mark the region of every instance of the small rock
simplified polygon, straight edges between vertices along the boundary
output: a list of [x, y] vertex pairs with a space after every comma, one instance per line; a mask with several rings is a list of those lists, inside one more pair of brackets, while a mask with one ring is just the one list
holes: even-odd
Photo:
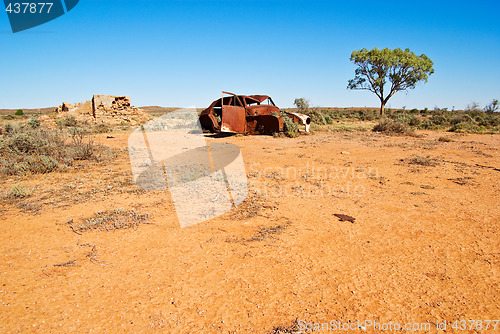
[[334, 214], [334, 216], [336, 216], [341, 222], [348, 221], [352, 223], [354, 223], [356, 219], [356, 218], [346, 215], [342, 214], [341, 214]]

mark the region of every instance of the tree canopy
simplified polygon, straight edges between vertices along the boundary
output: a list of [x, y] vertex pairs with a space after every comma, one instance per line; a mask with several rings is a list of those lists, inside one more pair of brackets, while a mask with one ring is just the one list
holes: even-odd
[[428, 76], [434, 73], [433, 62], [424, 54], [418, 56], [413, 52], [408, 49], [403, 50], [398, 48], [393, 50], [386, 48], [381, 50], [375, 48], [371, 50], [363, 49], [357, 51], [353, 51], [350, 59], [357, 67], [355, 71], [355, 77], [349, 81], [348, 89], [359, 90], [367, 90], [372, 92], [377, 95], [381, 102], [380, 113], [384, 114], [385, 106], [390, 98], [397, 92], [415, 88], [417, 83], [422, 81], [427, 82]]

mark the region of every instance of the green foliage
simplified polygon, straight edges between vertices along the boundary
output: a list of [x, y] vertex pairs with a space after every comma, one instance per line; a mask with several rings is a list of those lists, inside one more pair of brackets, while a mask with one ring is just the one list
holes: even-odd
[[469, 123], [465, 122], [461, 122], [452, 126], [452, 127], [449, 132], [466, 133], [484, 133], [486, 132], [486, 128], [477, 124]]
[[288, 137], [294, 138], [298, 136], [299, 129], [299, 125], [293, 122], [293, 119], [289, 117], [285, 114], [284, 116], [283, 114], [283, 119], [284, 131]]
[[310, 102], [308, 99], [304, 98], [298, 98], [294, 100], [294, 105], [298, 108], [298, 112], [301, 113], [306, 114], [308, 111], [310, 106]]
[[482, 111], [477, 103], [473, 103], [468, 106], [466, 111], [450, 111], [445, 108], [437, 108], [433, 111], [431, 116], [421, 123], [418, 128], [427, 130], [446, 129], [452, 132], [473, 133], [497, 133], [500, 126], [500, 116], [495, 113], [491, 113]]
[[[500, 132], [500, 113], [496, 112], [485, 112], [476, 105], [473, 104], [468, 107], [469, 111], [463, 111], [449, 110], [445, 108], [436, 107], [431, 110], [427, 108], [421, 110], [413, 109], [408, 111], [402, 110], [392, 110], [386, 117], [396, 122], [402, 123], [413, 129], [432, 130], [445, 130], [459, 132], [484, 133], [496, 133]], [[309, 108], [306, 113], [312, 117], [312, 126], [318, 128], [322, 125], [338, 122], [351, 121], [372, 121], [381, 118], [376, 110], [336, 109], [329, 109]], [[339, 131], [343, 127], [334, 126], [335, 131]]]
[[20, 116], [24, 115], [24, 113], [22, 109], [18, 109], [15, 113], [16, 116]]
[[307, 115], [311, 118], [311, 122], [317, 124], [321, 125], [332, 124], [334, 120], [333, 119], [329, 114], [323, 111], [318, 108], [309, 108], [305, 114]]
[[381, 103], [380, 114], [384, 114], [385, 106], [390, 98], [397, 92], [415, 88], [418, 82], [427, 82], [428, 76], [434, 73], [433, 62], [424, 54], [418, 56], [408, 49], [402, 50], [398, 48], [393, 50], [386, 48], [381, 50], [375, 48], [371, 50], [363, 49], [357, 51], [353, 51], [350, 59], [357, 67], [355, 71], [355, 77], [349, 81], [347, 88], [355, 90], [368, 90], [375, 94], [379, 99]]
[[334, 120], [331, 115], [324, 111], [317, 108], [311, 108], [309, 99], [303, 98], [298, 98], [294, 100], [294, 104], [297, 108], [299, 113], [307, 115], [311, 117], [311, 122], [317, 124], [321, 125], [332, 124]]

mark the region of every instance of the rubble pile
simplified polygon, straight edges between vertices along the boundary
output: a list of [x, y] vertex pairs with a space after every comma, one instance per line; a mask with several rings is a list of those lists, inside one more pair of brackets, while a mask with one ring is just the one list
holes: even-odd
[[44, 121], [49, 122], [52, 120], [70, 117], [74, 117], [77, 121], [85, 123], [102, 123], [110, 125], [120, 125], [137, 126], [151, 120], [152, 116], [144, 110], [135, 107], [131, 105], [131, 101], [129, 96], [94, 95], [91, 100], [73, 105], [64, 101], [61, 106], [55, 108], [55, 118], [47, 115]]

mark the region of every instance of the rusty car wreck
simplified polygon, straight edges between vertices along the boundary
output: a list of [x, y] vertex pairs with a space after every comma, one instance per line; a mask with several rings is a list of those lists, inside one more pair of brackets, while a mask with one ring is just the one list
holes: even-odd
[[294, 123], [305, 125], [306, 132], [309, 132], [309, 128], [311, 121], [310, 117], [306, 115], [281, 111], [269, 96], [265, 95], [238, 95], [226, 92], [222, 92], [222, 97], [214, 102], [200, 114], [200, 122], [203, 129], [215, 133], [221, 133], [260, 134], [271, 134], [284, 131], [284, 125], [283, 117], [287, 117], [293, 120]]

